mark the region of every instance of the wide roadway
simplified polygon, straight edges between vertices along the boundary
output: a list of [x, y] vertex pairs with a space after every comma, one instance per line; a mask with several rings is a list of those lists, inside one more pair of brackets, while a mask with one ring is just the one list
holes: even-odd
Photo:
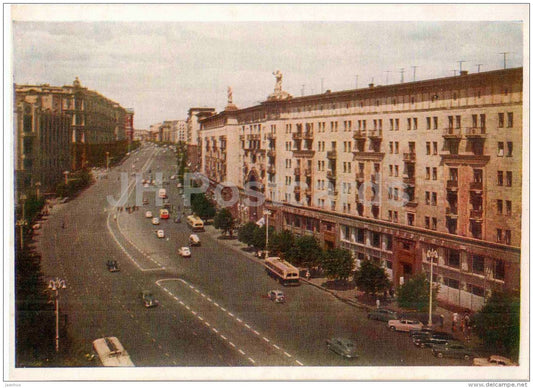
[[[74, 339], [73, 351], [90, 350], [92, 340], [104, 336], [116, 335], [128, 350], [134, 363], [139, 366], [300, 366], [357, 365], [361, 366], [468, 365], [465, 361], [434, 358], [429, 349], [417, 349], [406, 334], [389, 332], [385, 323], [370, 321], [366, 318], [366, 312], [341, 302], [329, 294], [306, 284], [295, 287], [282, 287], [266, 275], [261, 264], [251, 259], [234, 246], [222, 243], [211, 233], [199, 233], [202, 245], [192, 248], [192, 258], [183, 258], [177, 255], [177, 249], [187, 244], [189, 230], [185, 222], [175, 224], [172, 219], [183, 204], [174, 180], [164, 186], [175, 211], [170, 220], [162, 220], [159, 226], [152, 225], [145, 213], [148, 209], [158, 216], [160, 207], [156, 205], [157, 191], [143, 192], [133, 184], [132, 171], [159, 172], [167, 179], [176, 171], [176, 160], [173, 152], [151, 146], [145, 146], [108, 174], [108, 179], [99, 180], [77, 198], [56, 210], [42, 229], [43, 269], [47, 276], [59, 276], [67, 280], [69, 288], [61, 292], [61, 304], [68, 314], [69, 329]], [[357, 346], [359, 357], [354, 360], [346, 360], [326, 348], [325, 340], [335, 336], [351, 338]], [[143, 196], [149, 199], [149, 204], [132, 213], [117, 212], [106, 196], [121, 197], [121, 186], [130, 190], [123, 191], [126, 204], [142, 203]], [[150, 289], [160, 301], [160, 306], [149, 309], [143, 307], [138, 295], [142, 289]], [[265, 297], [268, 290], [281, 288], [286, 295], [286, 304], [276, 304]], [[118, 260], [121, 272], [109, 273], [104, 262], [109, 259]], [[165, 230], [166, 238], [158, 239], [155, 234], [156, 229]], [[65, 222], [66, 228], [62, 230], [60, 222]]]

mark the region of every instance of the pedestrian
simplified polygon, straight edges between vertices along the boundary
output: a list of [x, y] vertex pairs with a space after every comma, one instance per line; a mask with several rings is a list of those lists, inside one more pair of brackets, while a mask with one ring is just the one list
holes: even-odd
[[444, 315], [442, 314], [440, 314], [440, 328], [443, 329], [444, 325]]
[[458, 315], [455, 311], [453, 314], [452, 323], [452, 331], [456, 332], [458, 321]]
[[461, 331], [463, 334], [464, 336], [465, 332], [465, 320], [463, 317], [461, 320]]
[[380, 307], [380, 300], [378, 299], [376, 299], [376, 308], [379, 309]]
[[305, 277], [306, 276], [307, 281], [309, 281], [310, 277], [310, 273], [309, 269], [307, 269], [306, 273]]

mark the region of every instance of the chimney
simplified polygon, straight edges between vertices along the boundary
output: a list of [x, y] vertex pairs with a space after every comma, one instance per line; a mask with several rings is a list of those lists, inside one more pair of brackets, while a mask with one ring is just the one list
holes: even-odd
[[368, 86], [370, 87], [368, 88], [373, 88], [374, 87], [374, 83], [370, 83]]
[[468, 71], [464, 70], [463, 69], [460, 73], [461, 76], [463, 76], [468, 74]]

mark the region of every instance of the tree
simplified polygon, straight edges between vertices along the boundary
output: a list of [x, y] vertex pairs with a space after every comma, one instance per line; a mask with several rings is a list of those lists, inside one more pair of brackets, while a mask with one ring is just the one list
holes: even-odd
[[473, 332], [487, 345], [493, 347], [503, 348], [512, 358], [518, 358], [520, 337], [520, 300], [518, 295], [511, 294], [510, 292], [495, 292], [491, 296], [481, 310], [472, 317]]
[[[429, 307], [429, 282], [424, 273], [420, 273], [409, 280], [398, 289], [398, 305], [403, 308], [414, 309], [418, 311], [428, 311]], [[436, 298], [439, 290], [438, 285], [433, 288], [432, 298], [433, 308], [435, 307]]]
[[259, 228], [258, 227], [254, 222], [249, 222], [241, 226], [238, 230], [238, 240], [248, 245], [248, 246], [252, 246], [253, 244], [253, 239], [255, 230]]
[[345, 280], [349, 277], [352, 272], [354, 265], [353, 259], [351, 254], [348, 250], [344, 249], [335, 248], [330, 250], [325, 251], [321, 260], [320, 264], [325, 273], [328, 278], [333, 279]]
[[382, 292], [388, 289], [391, 283], [385, 271], [382, 267], [376, 265], [369, 260], [363, 260], [359, 268], [355, 273], [354, 278], [355, 283], [358, 288], [367, 294], [375, 295], [378, 292]]
[[286, 255], [293, 246], [294, 244], [294, 236], [292, 232], [288, 230], [282, 230], [280, 233], [276, 232], [272, 233], [271, 238], [269, 234], [269, 244], [268, 248], [272, 255], [286, 257]]
[[226, 235], [229, 231], [231, 235], [234, 225], [235, 221], [231, 213], [227, 208], [223, 208], [215, 215], [214, 222], [214, 227], [217, 229], [221, 229], [224, 235]]
[[193, 193], [191, 196], [191, 208], [195, 214], [199, 217], [203, 219], [208, 219], [213, 218], [216, 213], [216, 210], [212, 202], [208, 200], [204, 193]]
[[[257, 227], [254, 231], [253, 233], [252, 244], [256, 250], [265, 250], [266, 246], [266, 226], [261, 226], [263, 227]], [[269, 235], [273, 234], [275, 229], [273, 227], [269, 227]]]
[[318, 241], [312, 236], [300, 236], [295, 239], [294, 245], [287, 253], [287, 260], [293, 264], [298, 266], [311, 267], [315, 266], [319, 264], [323, 253], [322, 249], [319, 245]]

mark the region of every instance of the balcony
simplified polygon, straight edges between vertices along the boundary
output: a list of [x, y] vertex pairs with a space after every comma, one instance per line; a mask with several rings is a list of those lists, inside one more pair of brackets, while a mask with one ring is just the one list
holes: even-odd
[[483, 211], [480, 209], [471, 209], [470, 212], [470, 219], [477, 222], [481, 222], [483, 218]]
[[446, 210], [446, 217], [455, 218], [459, 217], [458, 216], [458, 212], [457, 207], [447, 207]]
[[245, 135], [240, 135], [239, 137], [240, 141], [244, 141], [245, 139]]
[[295, 140], [302, 140], [303, 138], [303, 133], [301, 132], [296, 132], [292, 134], [292, 139]]
[[449, 139], [460, 139], [462, 136], [461, 129], [459, 128], [445, 128], [443, 131], [443, 137]]
[[260, 134], [252, 134], [251, 136], [250, 134], [250, 139], [253, 140], [261, 140], [260, 138]]
[[294, 193], [297, 194], [301, 193], [301, 187], [299, 186], [295, 186], [294, 189]]
[[336, 180], [336, 173], [334, 171], [330, 170], [328, 170], [326, 175], [329, 180]]
[[479, 192], [483, 191], [483, 182], [471, 182], [470, 185], [470, 191], [474, 191]]
[[416, 160], [416, 153], [412, 152], [408, 152], [410, 153], [405, 153], [403, 154], [403, 158], [404, 162], [410, 162], [414, 163]]
[[313, 139], [314, 135], [312, 130], [308, 130], [304, 132], [303, 137], [305, 139]]
[[405, 206], [410, 207], [417, 207], [418, 203], [416, 199], [412, 198], [414, 199], [410, 199], [407, 203], [406, 201]]
[[268, 133], [267, 135], [267, 139], [270, 140], [275, 140], [276, 138], [276, 134], [274, 133]]
[[306, 177], [310, 177], [312, 172], [311, 169], [308, 168], [304, 170], [304, 174]]
[[356, 181], [361, 183], [364, 182], [365, 178], [365, 174], [361, 172], [357, 173], [356, 174]]
[[354, 131], [353, 137], [355, 140], [359, 140], [367, 138], [366, 137], [366, 132], [358, 130], [360, 131]]
[[314, 150], [306, 149], [295, 149], [297, 150], [292, 150], [293, 154], [293, 157], [298, 158], [311, 158], [314, 156], [315, 152]]
[[413, 186], [415, 185], [415, 178], [416, 177], [405, 174], [403, 177], [403, 182], [408, 185]]
[[381, 140], [382, 138], [382, 130], [372, 130], [374, 131], [370, 131], [368, 136], [373, 140]]
[[457, 191], [458, 189], [458, 181], [456, 180], [447, 180], [446, 185], [446, 189], [450, 191]]
[[300, 167], [296, 167], [294, 170], [294, 174], [297, 176], [300, 176], [301, 174], [301, 169]]
[[309, 187], [307, 187], [304, 192], [306, 193], [304, 194], [308, 196], [312, 195], [312, 189]]
[[471, 127], [467, 128], [466, 127], [466, 132], [465, 134], [467, 138], [479, 138], [483, 139], [486, 138], [486, 129], [484, 128]]
[[276, 173], [276, 169], [275, 166], [269, 166], [267, 169], [267, 173], [273, 175]]
[[327, 158], [330, 159], [337, 159], [337, 151], [335, 150], [331, 150], [333, 151], [328, 151], [326, 155]]
[[267, 156], [271, 158], [275, 158], [276, 154], [276, 151], [273, 149], [269, 150], [268, 149]]
[[371, 182], [374, 183], [379, 183], [379, 176], [381, 175], [377, 174], [371, 174]]

